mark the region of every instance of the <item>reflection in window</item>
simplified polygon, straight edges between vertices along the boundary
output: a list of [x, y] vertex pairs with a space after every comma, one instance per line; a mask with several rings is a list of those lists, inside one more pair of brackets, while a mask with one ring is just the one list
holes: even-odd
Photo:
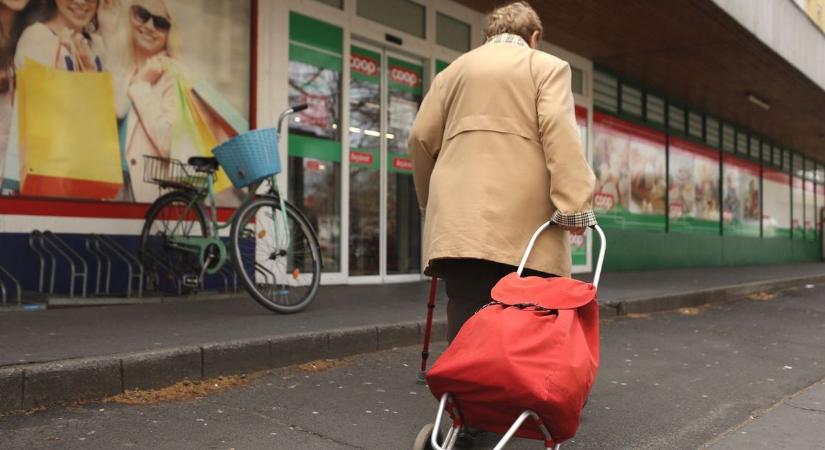
[[406, 145], [412, 124], [422, 99], [419, 78], [414, 89], [390, 88], [388, 103], [388, 133], [387, 138], [388, 160], [387, 191], [387, 274], [419, 273], [421, 264], [421, 218], [411, 172], [412, 166]]
[[380, 275], [380, 191], [381, 187], [380, 166], [380, 133], [370, 133], [380, 129], [380, 73], [373, 80], [352, 78], [350, 84], [350, 201], [349, 274], [353, 276]]
[[289, 124], [289, 197], [307, 216], [317, 232], [325, 271], [339, 273], [341, 256], [341, 215], [340, 192], [341, 181], [340, 146], [340, 72], [291, 59], [288, 66], [289, 84], [289, 105], [307, 103], [309, 108], [291, 117]]

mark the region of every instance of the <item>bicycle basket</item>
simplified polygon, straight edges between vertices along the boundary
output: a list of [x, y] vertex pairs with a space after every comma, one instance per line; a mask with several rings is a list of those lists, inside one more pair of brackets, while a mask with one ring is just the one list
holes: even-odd
[[225, 171], [236, 188], [242, 188], [281, 172], [277, 133], [275, 129], [269, 128], [250, 131], [239, 135], [215, 147], [213, 152], [218, 161]]
[[153, 184], [157, 184], [163, 187], [185, 189], [189, 189], [193, 188], [198, 190], [205, 189], [208, 184], [208, 174], [197, 172], [193, 166], [186, 164], [174, 159], [157, 157], [156, 156], [144, 155], [144, 182]]

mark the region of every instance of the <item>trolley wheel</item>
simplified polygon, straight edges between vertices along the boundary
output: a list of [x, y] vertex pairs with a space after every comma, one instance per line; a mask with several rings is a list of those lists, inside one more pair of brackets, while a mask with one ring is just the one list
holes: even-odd
[[431, 423], [424, 426], [419, 432], [414, 442], [413, 450], [433, 450], [430, 442], [430, 438], [434, 428], [434, 424]]

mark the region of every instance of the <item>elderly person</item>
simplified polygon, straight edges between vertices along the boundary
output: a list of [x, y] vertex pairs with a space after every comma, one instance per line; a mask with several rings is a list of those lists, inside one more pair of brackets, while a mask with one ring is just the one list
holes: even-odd
[[455, 337], [463, 323], [476, 311], [491, 300], [490, 291], [498, 280], [515, 269], [533, 232], [549, 218], [560, 226], [551, 228], [539, 238], [526, 265], [526, 274], [537, 276], [571, 276], [571, 257], [568, 232], [578, 234], [596, 222], [591, 206], [595, 177], [586, 159], [575, 119], [570, 67], [565, 61], [535, 49], [544, 31], [538, 16], [526, 2], [516, 2], [493, 11], [488, 17], [486, 44], [458, 58], [434, 79], [413, 125], [409, 145], [414, 165], [414, 177], [419, 203], [426, 212], [424, 239], [426, 273], [444, 279], [448, 298], [448, 327], [450, 341]]

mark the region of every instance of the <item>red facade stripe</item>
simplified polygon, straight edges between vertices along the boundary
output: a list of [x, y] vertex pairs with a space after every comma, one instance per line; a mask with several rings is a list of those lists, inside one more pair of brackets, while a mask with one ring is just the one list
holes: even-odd
[[[54, 199], [27, 197], [0, 197], [0, 214], [11, 215], [94, 218], [107, 219], [143, 219], [150, 205], [133, 203], [88, 201], [84, 200]], [[233, 208], [218, 208], [218, 219], [221, 223], [227, 221], [234, 210]]]

